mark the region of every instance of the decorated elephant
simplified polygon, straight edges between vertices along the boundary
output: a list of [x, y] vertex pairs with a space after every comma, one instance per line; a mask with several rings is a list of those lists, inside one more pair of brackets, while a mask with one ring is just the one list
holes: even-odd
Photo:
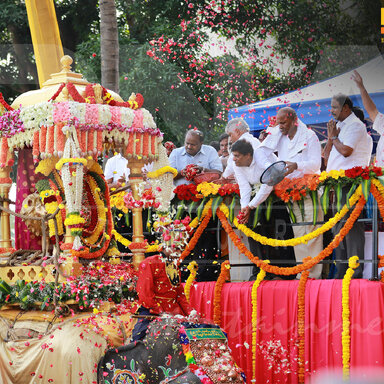
[[145, 338], [141, 341], [133, 342], [127, 345], [114, 349], [109, 349], [98, 364], [98, 384], [155, 384], [164, 383], [181, 384], [194, 383], [198, 384], [229, 383], [240, 384], [245, 382], [244, 374], [234, 361], [229, 350], [225, 333], [216, 326], [211, 324], [197, 324], [186, 322], [180, 317], [164, 316], [151, 322]]

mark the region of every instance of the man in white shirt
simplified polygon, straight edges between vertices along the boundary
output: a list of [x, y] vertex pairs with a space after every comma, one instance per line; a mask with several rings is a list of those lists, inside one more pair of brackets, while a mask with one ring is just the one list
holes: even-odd
[[200, 172], [213, 171], [221, 174], [223, 168], [222, 163], [216, 150], [211, 146], [203, 144], [204, 136], [202, 132], [198, 130], [192, 129], [186, 133], [184, 146], [173, 150], [169, 157], [170, 165], [178, 171], [178, 173], [174, 180], [175, 186], [183, 184], [188, 184], [192, 182], [187, 180], [183, 175], [183, 171], [189, 164], [195, 164]]
[[[229, 136], [232, 145], [238, 140], [245, 140], [251, 143], [254, 149], [254, 150], [260, 146], [259, 140], [249, 133], [250, 128], [246, 122], [241, 118], [235, 118], [230, 120], [227, 125], [225, 131]], [[227, 165], [222, 175], [222, 179], [227, 179], [234, 176], [234, 169], [233, 156], [231, 153], [228, 158]]]
[[107, 160], [104, 172], [104, 175], [108, 184], [110, 188], [118, 188], [124, 183], [128, 181], [130, 170], [127, 166], [128, 166], [128, 160], [122, 156], [120, 152], [119, 153], [115, 153], [115, 155]]
[[[328, 124], [328, 140], [324, 150], [324, 158], [327, 165], [327, 172], [333, 170], [348, 169], [358, 166], [365, 167], [369, 165], [372, 149], [372, 139], [367, 133], [365, 125], [355, 115], [352, 111], [353, 105], [350, 98], [341, 94], [333, 96], [331, 103], [331, 112], [337, 123], [332, 119]], [[357, 255], [360, 259], [364, 260], [364, 254], [365, 236], [363, 223], [356, 221], [353, 227], [345, 237], [343, 241], [335, 250], [336, 256], [336, 260], [347, 260], [352, 256]], [[337, 264], [337, 269], [336, 278], [343, 278], [349, 263]], [[345, 218], [334, 227], [334, 235], [338, 234], [345, 222]], [[355, 271], [353, 278], [362, 278], [362, 266], [360, 265]], [[342, 203], [344, 204], [350, 187], [343, 188]]]
[[[241, 210], [243, 217], [240, 223], [248, 223], [248, 225], [252, 225], [254, 209], [264, 202], [272, 191], [273, 187], [263, 184], [260, 185], [260, 178], [265, 169], [274, 162], [278, 160], [273, 153], [266, 155], [260, 148], [254, 149], [251, 143], [245, 140], [238, 140], [232, 145], [233, 167], [236, 179], [239, 185]], [[281, 267], [290, 267], [294, 266], [295, 257], [292, 247], [262, 247], [250, 237], [249, 239], [250, 249], [252, 253], [262, 259], [269, 259], [273, 265], [277, 265]], [[261, 226], [259, 230], [261, 234], [268, 237], [272, 237], [276, 236], [277, 226], [289, 221], [288, 212], [274, 205], [273, 210], [273, 220], [267, 222], [263, 212], [260, 219]], [[292, 228], [284, 226], [284, 231], [283, 236], [289, 238], [293, 237]], [[252, 186], [260, 187], [255, 196], [251, 200]], [[294, 279], [295, 275], [281, 277], [287, 279]], [[253, 277], [259, 272], [255, 267], [253, 271]], [[273, 274], [267, 274], [267, 279], [274, 278]], [[283, 260], [288, 262], [275, 262], [273, 260]]]
[[379, 112], [375, 104], [368, 93], [363, 83], [363, 79], [357, 71], [354, 71], [353, 78], [360, 91], [364, 107], [373, 123], [372, 128], [381, 135], [376, 149], [376, 161], [375, 165], [382, 167], [384, 166], [384, 141], [383, 137], [384, 131], [384, 114]]
[[[280, 160], [284, 160], [287, 165], [286, 167], [287, 171], [286, 176], [289, 178], [300, 178], [307, 174], [311, 174], [320, 173], [321, 161], [321, 146], [315, 133], [311, 130], [301, 121], [297, 117], [296, 111], [288, 106], [279, 110], [277, 114], [277, 126], [268, 128], [268, 134], [260, 147], [267, 155], [271, 153], [276, 153]], [[315, 257], [323, 250], [323, 236], [321, 235], [305, 244], [301, 244], [294, 247], [296, 261], [301, 262], [307, 256]], [[304, 219], [297, 203], [293, 203], [293, 211], [299, 224], [300, 221], [309, 222], [313, 222], [313, 204], [310, 196], [304, 197]], [[310, 225], [293, 225], [294, 237], [300, 237], [315, 230], [318, 226]], [[310, 269], [309, 278], [321, 278], [322, 267], [321, 263]], [[323, 221], [322, 212], [319, 212], [318, 221]]]

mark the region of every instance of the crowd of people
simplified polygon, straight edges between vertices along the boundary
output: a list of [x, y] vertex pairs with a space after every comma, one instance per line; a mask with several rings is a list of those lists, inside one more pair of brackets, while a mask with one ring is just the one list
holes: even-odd
[[[312, 199], [308, 196], [304, 198], [304, 214], [295, 203], [292, 208], [298, 223], [292, 223], [286, 205], [281, 201], [273, 202], [271, 220], [266, 220], [264, 203], [273, 190], [273, 186], [260, 183], [260, 177], [269, 166], [281, 160], [285, 162], [284, 176], [288, 178], [300, 178], [307, 174], [319, 174], [321, 170], [345, 170], [358, 166], [365, 167], [370, 164], [373, 144], [371, 136], [367, 132], [362, 111], [353, 106], [351, 99], [346, 95], [338, 94], [332, 97], [331, 108], [332, 119], [327, 124], [328, 137], [323, 148], [317, 135], [302, 122], [293, 108], [285, 107], [278, 110], [274, 124], [261, 132], [259, 138], [254, 137], [250, 132], [248, 124], [241, 118], [235, 118], [229, 121], [223, 134], [209, 145], [204, 144], [204, 134], [196, 129], [187, 130], [183, 147], [175, 148], [173, 144], [169, 156], [170, 165], [178, 171], [174, 181], [176, 186], [193, 182], [193, 178], [188, 176], [191, 170], [197, 175], [214, 174], [218, 183], [238, 183], [240, 192], [240, 207], [239, 222], [250, 225], [254, 222], [255, 209], [259, 207], [257, 232], [268, 237], [283, 239], [302, 236], [315, 230], [317, 226], [312, 224], [313, 210]], [[285, 267], [301, 263], [305, 257], [318, 255], [324, 247], [322, 234], [306, 244], [301, 244], [294, 247], [274, 247], [264, 246], [249, 237], [249, 244], [251, 252], [262, 259], [269, 259], [272, 264]], [[364, 249], [365, 237], [363, 223], [357, 220], [353, 227], [335, 251], [335, 260], [339, 261], [335, 277], [342, 278], [348, 266], [347, 261], [352, 255], [358, 255], [360, 260], [364, 260]], [[373, 128], [381, 135], [384, 131], [384, 115], [379, 112], [366, 90], [360, 75], [355, 70], [353, 78], [360, 90], [364, 107], [373, 123]], [[125, 173], [114, 174], [111, 169], [126, 169], [126, 160], [119, 154], [108, 161], [105, 173], [111, 185], [127, 180], [129, 174]], [[384, 162], [384, 141], [380, 138], [376, 153], [376, 165], [382, 166]], [[323, 264], [318, 264], [310, 270], [310, 278], [322, 278]], [[346, 221], [347, 217], [336, 225], [333, 230], [335, 236]], [[206, 255], [212, 252], [217, 252], [216, 247], [210, 250], [205, 237], [204, 248]], [[344, 187], [342, 193], [342, 203], [344, 203], [350, 188]], [[362, 277], [363, 271], [361, 265], [356, 271], [354, 277]], [[322, 212], [319, 212], [318, 223], [323, 220]], [[258, 273], [255, 267], [252, 279]], [[267, 279], [278, 278], [268, 274]], [[300, 276], [292, 276], [283, 277], [290, 279]]]

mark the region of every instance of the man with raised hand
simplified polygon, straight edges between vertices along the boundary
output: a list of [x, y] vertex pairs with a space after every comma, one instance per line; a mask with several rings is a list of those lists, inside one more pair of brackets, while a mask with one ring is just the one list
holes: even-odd
[[363, 83], [363, 80], [359, 73], [355, 70], [352, 77], [359, 89], [362, 99], [364, 107], [373, 123], [373, 129], [380, 134], [380, 138], [376, 150], [376, 165], [382, 167], [384, 166], [384, 141], [383, 137], [384, 131], [384, 113], [379, 112], [375, 104], [368, 93]]
[[[335, 120], [328, 121], [328, 140], [323, 153], [325, 161], [327, 165], [326, 171], [350, 169], [357, 166], [364, 167], [369, 166], [372, 149], [372, 139], [368, 134], [364, 124], [353, 112], [353, 104], [351, 100], [348, 96], [342, 94], [338, 94], [332, 97], [331, 106], [331, 113]], [[364, 254], [365, 236], [363, 223], [356, 221], [351, 229], [340, 244], [335, 250], [336, 256], [336, 260], [347, 260], [351, 257], [357, 255], [360, 259], [364, 260]], [[336, 278], [342, 279], [348, 267], [348, 263], [339, 263], [337, 266]], [[336, 224], [333, 230], [335, 236], [338, 234], [345, 223], [345, 218]], [[351, 187], [347, 186], [342, 189], [342, 204], [346, 203], [346, 196]], [[353, 278], [362, 278], [362, 264], [355, 271]]]

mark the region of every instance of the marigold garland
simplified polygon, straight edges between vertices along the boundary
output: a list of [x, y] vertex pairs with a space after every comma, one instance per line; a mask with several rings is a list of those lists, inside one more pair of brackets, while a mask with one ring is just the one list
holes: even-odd
[[198, 263], [197, 265], [196, 261], [191, 261], [188, 266], [187, 268], [190, 272], [190, 274], [187, 279], [184, 287], [184, 291], [186, 298], [189, 303], [190, 300], [190, 291], [193, 284], [195, 280], [198, 268]]
[[175, 168], [169, 166], [165, 166], [155, 171], [149, 172], [147, 173], [147, 177], [150, 178], [157, 178], [168, 172], [173, 174], [173, 177], [176, 177], [178, 172], [177, 171]]
[[[256, 241], [264, 245], [270, 245], [268, 246], [278, 247], [295, 246], [301, 244], [305, 244], [309, 241], [315, 238], [334, 227], [334, 225], [344, 217], [349, 210], [350, 209], [345, 204], [342, 209], [333, 217], [326, 223], [325, 223], [314, 231], [305, 235], [301, 237], [284, 240], [271, 239], [256, 233], [243, 224], [239, 224], [236, 218], [234, 220], [234, 225], [248, 237], [252, 238]], [[361, 184], [359, 186], [349, 200], [351, 208], [359, 199], [362, 193]], [[226, 205], [221, 204], [220, 208], [227, 218], [229, 215], [229, 211]]]
[[221, 265], [221, 271], [217, 281], [216, 282], [214, 292], [214, 306], [213, 319], [214, 323], [220, 326], [221, 324], [221, 294], [223, 286], [226, 281], [226, 280], [230, 280], [230, 264], [228, 260], [225, 260]]
[[344, 276], [342, 283], [342, 350], [343, 372], [343, 379], [348, 381], [350, 370], [350, 305], [350, 298], [349, 293], [350, 283], [355, 270], [359, 265], [358, 260], [359, 260], [358, 256], [354, 256], [349, 259], [349, 267]]
[[233, 230], [224, 213], [220, 210], [217, 211], [217, 215], [221, 222], [224, 229], [240, 252], [247, 256], [249, 260], [255, 264], [260, 268], [264, 269], [268, 272], [280, 275], [288, 275], [300, 273], [311, 268], [326, 257], [330, 255], [332, 252], [340, 243], [351, 229], [357, 219], [358, 219], [365, 204], [365, 198], [361, 195], [359, 200], [351, 214], [346, 221], [339, 233], [326, 248], [308, 262], [292, 267], [279, 267], [266, 264], [265, 261], [261, 260], [253, 255], [245, 246]]
[[[113, 234], [116, 240], [117, 241], [129, 249], [132, 242], [125, 238], [114, 229], [112, 231], [112, 236]], [[160, 251], [160, 247], [161, 248], [158, 243], [154, 243], [156, 244], [150, 245], [147, 244], [145, 249], [145, 253], [149, 253], [156, 252]]]
[[382, 184], [376, 179], [372, 179], [371, 188], [370, 190], [372, 194], [377, 202], [380, 213], [383, 220], [384, 220], [384, 188]]
[[[305, 380], [305, 291], [308, 278], [310, 270], [306, 270], [301, 273], [298, 289], [298, 345], [298, 380], [299, 384], [304, 384]], [[304, 264], [311, 259], [311, 256], [303, 259]]]
[[[252, 308], [252, 379], [256, 382], [256, 361], [257, 339], [257, 291], [260, 284], [264, 279], [266, 274], [265, 270], [260, 269], [256, 279], [252, 286], [251, 296]], [[269, 260], [265, 260], [266, 263], [269, 263]]]

